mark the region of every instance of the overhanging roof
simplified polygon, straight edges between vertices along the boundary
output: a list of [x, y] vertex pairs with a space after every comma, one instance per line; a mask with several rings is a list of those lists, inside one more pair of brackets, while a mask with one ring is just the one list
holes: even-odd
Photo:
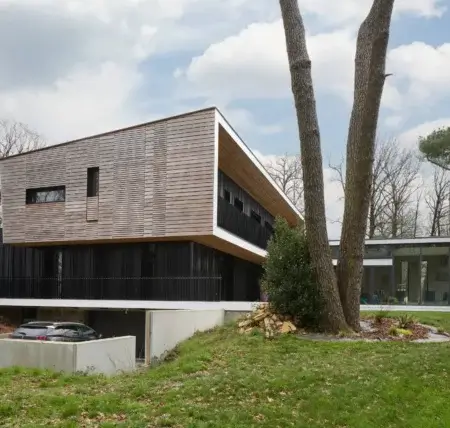
[[303, 217], [299, 211], [270, 175], [263, 165], [239, 136], [220, 112], [216, 109], [218, 122], [219, 154], [219, 168], [238, 184], [249, 192], [253, 198], [257, 201], [274, 216], [280, 215], [287, 219], [290, 224], [294, 225], [304, 221]]
[[[377, 239], [368, 239], [365, 241], [365, 245], [422, 245], [445, 244], [450, 244], [450, 235], [445, 237], [427, 237], [405, 238], [399, 238]], [[340, 242], [339, 240], [330, 240], [329, 242], [330, 246], [339, 246]]]

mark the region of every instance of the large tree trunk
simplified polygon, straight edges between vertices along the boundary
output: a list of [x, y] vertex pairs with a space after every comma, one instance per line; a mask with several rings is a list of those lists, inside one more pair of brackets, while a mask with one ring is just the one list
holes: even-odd
[[324, 323], [325, 328], [336, 332], [347, 328], [337, 286], [336, 278], [332, 264], [326, 226], [322, 153], [314, 92], [311, 74], [311, 63], [307, 49], [304, 25], [296, 0], [280, 0], [280, 4], [284, 26], [291, 77], [292, 90], [294, 97], [301, 144], [301, 157], [303, 172], [305, 215], [305, 224], [311, 258], [325, 306]]
[[355, 62], [354, 102], [350, 121], [347, 145], [346, 184], [345, 204], [340, 246], [340, 256], [337, 270], [339, 291], [347, 323], [355, 330], [359, 330], [359, 318], [361, 285], [363, 269], [364, 244], [371, 191], [376, 132], [381, 98], [385, 79], [385, 66], [389, 32], [394, 0], [374, 0], [371, 10], [359, 29]]

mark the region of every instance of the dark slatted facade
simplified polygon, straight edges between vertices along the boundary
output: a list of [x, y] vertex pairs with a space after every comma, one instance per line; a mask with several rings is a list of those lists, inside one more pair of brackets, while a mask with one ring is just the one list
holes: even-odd
[[161, 242], [152, 243], [108, 244], [29, 248], [4, 245], [0, 246], [0, 298], [36, 298], [126, 300], [172, 300], [188, 301], [259, 300], [259, 280], [261, 272], [261, 266], [240, 259], [194, 242]]

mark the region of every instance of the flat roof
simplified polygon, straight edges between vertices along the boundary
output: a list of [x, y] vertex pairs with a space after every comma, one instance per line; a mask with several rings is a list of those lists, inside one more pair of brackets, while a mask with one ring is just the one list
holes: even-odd
[[[440, 237], [433, 236], [428, 237], [404, 238], [396, 238], [374, 239], [366, 239], [365, 242], [366, 245], [411, 245], [418, 244], [450, 244], [450, 236], [438, 236]], [[330, 246], [339, 246], [341, 240], [329, 240]]]

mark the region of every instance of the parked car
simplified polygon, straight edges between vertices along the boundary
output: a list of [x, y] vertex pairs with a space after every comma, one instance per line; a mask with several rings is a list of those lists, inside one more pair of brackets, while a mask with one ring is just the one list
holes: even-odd
[[14, 331], [9, 337], [13, 339], [34, 340], [65, 342], [80, 342], [100, 339], [102, 337], [97, 332], [88, 326], [81, 323], [67, 322], [55, 322], [36, 321], [23, 324]]

